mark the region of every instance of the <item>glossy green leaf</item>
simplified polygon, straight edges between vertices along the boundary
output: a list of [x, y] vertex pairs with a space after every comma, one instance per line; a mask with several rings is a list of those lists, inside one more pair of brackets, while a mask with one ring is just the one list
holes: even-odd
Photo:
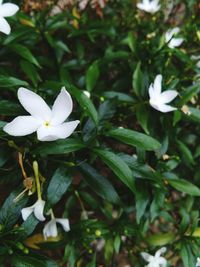
[[200, 196], [200, 190], [197, 186], [186, 180], [182, 179], [169, 179], [167, 180], [170, 185], [177, 190], [181, 192], [183, 192], [193, 196]]
[[92, 91], [96, 84], [98, 80], [99, 76], [99, 70], [98, 61], [96, 61], [92, 64], [91, 64], [87, 71], [86, 76], [86, 87], [88, 91]]
[[31, 152], [34, 154], [39, 154], [43, 156], [54, 154], [66, 154], [80, 150], [84, 148], [85, 146], [85, 144], [79, 140], [78, 139], [68, 138], [65, 140], [60, 140], [53, 142], [49, 142], [51, 143], [45, 142], [45, 143], [40, 145]]
[[134, 194], [135, 190], [135, 184], [134, 186], [135, 180], [129, 167], [128, 166], [119, 156], [112, 152], [105, 150], [99, 149], [95, 149], [93, 150], [105, 163], [115, 174]]
[[72, 177], [67, 168], [65, 167], [61, 167], [57, 169], [51, 179], [47, 190], [47, 196], [48, 202], [52, 205], [56, 204], [62, 197], [65, 193], [70, 185], [72, 181]]
[[112, 203], [119, 204], [120, 202], [119, 196], [114, 188], [107, 178], [102, 175], [93, 168], [93, 167], [86, 163], [84, 163], [79, 166], [79, 167], [83, 174], [83, 177], [84, 179], [87, 183], [96, 193], [97, 194], [104, 199]]
[[137, 132], [132, 130], [122, 128], [118, 128], [116, 129], [110, 130], [110, 131], [106, 133], [106, 135], [114, 138], [129, 145], [137, 147], [141, 149], [148, 150], [156, 150], [160, 148], [161, 144], [155, 139], [149, 136], [142, 133]]

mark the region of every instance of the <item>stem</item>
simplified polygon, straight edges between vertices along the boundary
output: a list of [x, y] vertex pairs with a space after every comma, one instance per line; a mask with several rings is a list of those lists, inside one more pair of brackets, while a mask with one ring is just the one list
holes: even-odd
[[28, 190], [30, 189], [26, 188], [17, 196], [16, 197], [13, 201], [15, 203], [24, 195], [27, 190]]
[[18, 158], [19, 164], [21, 168], [22, 174], [25, 180], [26, 178], [27, 180], [27, 175], [24, 168], [23, 163], [23, 158], [21, 153], [19, 151], [18, 153]]
[[41, 189], [39, 177], [38, 165], [37, 161], [34, 161], [33, 164], [33, 168], [35, 176], [36, 184], [38, 199], [41, 200], [42, 200], [41, 193]]
[[84, 206], [79, 194], [78, 191], [75, 190], [75, 194], [78, 199], [82, 210], [86, 220], [87, 219], [88, 219], [87, 213]]
[[52, 209], [50, 209], [50, 211], [51, 219], [55, 219], [55, 217]]

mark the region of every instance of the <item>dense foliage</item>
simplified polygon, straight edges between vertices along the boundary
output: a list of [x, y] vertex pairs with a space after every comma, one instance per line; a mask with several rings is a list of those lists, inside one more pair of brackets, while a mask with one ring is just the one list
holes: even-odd
[[[13, 31], [7, 36], [1, 33], [0, 38], [1, 49], [0, 86], [0, 190], [1, 194], [0, 223], [0, 260], [1, 266], [29, 267], [62, 266], [132, 266], [136, 267], [145, 266], [145, 262], [140, 253], [144, 251], [153, 254], [164, 245], [168, 251], [164, 254], [169, 266], [193, 267], [200, 252], [199, 204], [200, 190], [200, 169], [199, 165], [200, 145], [199, 139], [200, 121], [199, 99], [200, 83], [199, 77], [200, 71], [198, 63], [200, 37], [199, 2], [194, 0], [176, 1], [161, 1], [161, 9], [154, 14], [146, 13], [136, 7], [136, 1], [126, 0], [109, 0], [103, 9], [87, 6], [85, 10], [80, 10], [78, 4], [66, 5], [54, 12], [56, 3], [42, 5], [42, 1], [10, 1], [19, 5], [20, 9], [17, 15], [8, 19]], [[17, 98], [17, 91], [21, 86], [32, 90], [44, 98], [47, 103], [51, 106], [63, 85], [72, 96], [74, 105], [70, 120], [80, 119], [80, 123], [75, 132], [67, 139], [48, 142], [39, 142], [35, 134], [19, 137], [10, 136], [3, 131], [4, 125], [19, 115], [26, 115]], [[70, 231], [65, 233], [59, 225], [59, 235], [45, 240], [42, 233], [45, 222], [39, 222], [32, 213], [24, 222], [21, 215], [22, 209], [35, 203], [37, 199], [35, 180], [38, 172], [33, 170], [33, 162], [38, 163], [40, 181], [42, 188], [42, 198], [46, 201], [45, 216], [49, 220], [48, 210], [52, 208], [56, 218], [68, 218], [70, 223]], [[179, 93], [172, 105], [178, 108], [175, 112], [163, 113], [150, 106], [148, 89], [158, 73], [163, 75], [162, 90], [175, 90]], [[179, 35], [185, 40], [180, 47], [171, 49], [165, 41], [165, 32], [178, 25], [181, 29]]]

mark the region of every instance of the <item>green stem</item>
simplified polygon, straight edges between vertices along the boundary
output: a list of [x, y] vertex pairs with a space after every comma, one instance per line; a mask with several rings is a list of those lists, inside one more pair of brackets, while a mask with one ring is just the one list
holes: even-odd
[[38, 165], [37, 161], [34, 161], [33, 164], [33, 168], [35, 176], [36, 184], [38, 199], [41, 200], [42, 200], [41, 191], [41, 189], [39, 177]]
[[55, 219], [55, 217], [52, 209], [50, 209], [50, 211], [51, 219]]

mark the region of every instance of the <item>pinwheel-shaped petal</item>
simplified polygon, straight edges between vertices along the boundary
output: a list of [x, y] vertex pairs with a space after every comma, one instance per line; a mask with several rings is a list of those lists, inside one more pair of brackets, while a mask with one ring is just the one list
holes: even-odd
[[0, 2], [0, 31], [8, 35], [9, 33], [10, 35], [11, 30], [10, 26], [6, 20], [5, 17], [9, 17], [15, 15], [19, 9], [20, 8], [16, 5], [11, 3], [5, 3], [4, 5], [2, 0]]
[[145, 11], [145, 12], [153, 14], [160, 10], [159, 0], [143, 0], [142, 2], [137, 4], [137, 7], [141, 10]]
[[61, 224], [62, 227], [65, 232], [66, 230], [66, 232], [70, 230], [69, 222], [68, 219], [58, 218], [52, 218], [44, 227], [43, 232], [44, 238], [47, 239], [49, 237], [56, 237], [58, 234], [57, 225], [56, 225], [57, 223]]
[[180, 28], [176, 27], [172, 29], [167, 31], [165, 35], [165, 42], [167, 43], [168, 47], [174, 49], [172, 48], [178, 47], [182, 44], [184, 40], [183, 38], [175, 37], [174, 36], [178, 34], [180, 32]]
[[18, 93], [18, 98], [21, 104], [26, 111], [30, 113], [30, 116], [19, 116], [9, 123], [3, 128], [4, 131], [13, 136], [25, 136], [34, 132], [37, 131], [38, 140], [43, 141], [53, 141], [59, 139], [64, 139], [71, 135], [74, 131], [79, 123], [79, 120], [68, 122], [64, 122], [68, 117], [72, 111], [73, 105], [71, 97], [65, 88], [62, 88], [53, 105], [52, 110], [40, 96], [33, 92], [25, 88], [19, 88]]
[[162, 82], [162, 75], [158, 74], [156, 77], [153, 84], [150, 85], [149, 90], [149, 95], [150, 99], [149, 102], [152, 107], [157, 110], [164, 113], [176, 110], [176, 108], [169, 105], [166, 105], [170, 102], [178, 95], [177, 91], [173, 90], [168, 90], [163, 92], [163, 93], [161, 92]]
[[196, 263], [196, 267], [200, 267], [200, 257], [198, 257]]
[[148, 264], [144, 266], [147, 267], [166, 267], [167, 265], [167, 260], [163, 257], [160, 255], [166, 252], [166, 248], [164, 247], [160, 249], [155, 253], [155, 255], [153, 256], [145, 252], [142, 252], [141, 255], [145, 261], [149, 262], [148, 263]]
[[44, 215], [43, 214], [45, 203], [45, 201], [40, 199], [38, 199], [34, 205], [33, 203], [33, 205], [22, 209], [21, 211], [23, 220], [25, 221], [33, 212], [35, 216], [39, 221], [44, 221], [45, 219]]

